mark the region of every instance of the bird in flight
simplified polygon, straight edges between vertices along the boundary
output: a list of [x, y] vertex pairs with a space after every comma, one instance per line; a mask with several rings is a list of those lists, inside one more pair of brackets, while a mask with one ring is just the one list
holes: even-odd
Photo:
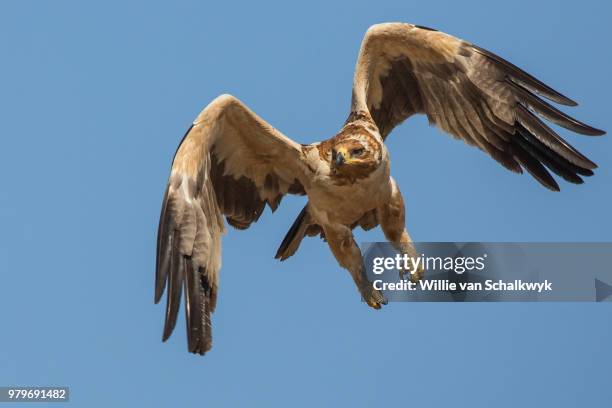
[[369, 27], [362, 42], [355, 69], [350, 112], [341, 130], [328, 140], [305, 145], [294, 142], [257, 115], [232, 95], [221, 95], [203, 109], [186, 133], [175, 154], [163, 201], [158, 231], [155, 294], [155, 303], [159, 302], [167, 285], [167, 301], [163, 339], [168, 340], [176, 324], [181, 298], [184, 292], [188, 348], [191, 353], [204, 354], [212, 347], [211, 316], [217, 301], [221, 263], [221, 238], [225, 231], [224, 219], [234, 228], [243, 230], [259, 219], [266, 205], [274, 212], [285, 194], [307, 195], [308, 200], [279, 247], [275, 257], [283, 261], [294, 254], [305, 236], [323, 236], [341, 267], [347, 269], [362, 297], [369, 306], [377, 309], [387, 302], [381, 293], [373, 288], [365, 273], [361, 254], [351, 231], [358, 226], [366, 230], [380, 225], [386, 238], [400, 254], [415, 256], [415, 250], [405, 226], [404, 202], [397, 184], [390, 175], [390, 161], [385, 141], [394, 128], [412, 115], [425, 113], [429, 122], [452, 136], [480, 149], [510, 171], [521, 173], [525, 170], [547, 189], [558, 191], [559, 187], [549, 170], [570, 183], [583, 183], [582, 176], [591, 176], [597, 166], [560, 137], [543, 119], [580, 134], [594, 136], [606, 133], [566, 115], [544, 99], [571, 107], [576, 103], [499, 56], [468, 42], [426, 27], [401, 23], [385, 23]]

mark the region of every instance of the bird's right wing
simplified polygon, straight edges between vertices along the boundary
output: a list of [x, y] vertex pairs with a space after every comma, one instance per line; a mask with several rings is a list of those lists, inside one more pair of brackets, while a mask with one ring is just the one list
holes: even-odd
[[267, 203], [274, 212], [285, 193], [304, 194], [305, 167], [301, 146], [275, 129], [232, 96], [224, 95], [216, 99], [203, 110], [187, 132], [176, 153], [163, 202], [158, 231], [155, 303], [159, 302], [167, 284], [168, 288], [166, 315], [163, 336], [164, 341], [170, 336], [175, 326], [184, 285], [188, 346], [190, 352], [203, 354], [210, 349], [212, 341], [210, 315], [215, 309], [221, 261], [221, 236], [224, 231], [223, 215], [234, 228], [245, 229], [259, 218]]

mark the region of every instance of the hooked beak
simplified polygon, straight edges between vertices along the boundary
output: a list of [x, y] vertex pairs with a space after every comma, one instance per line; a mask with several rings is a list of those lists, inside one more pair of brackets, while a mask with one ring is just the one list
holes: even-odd
[[345, 161], [343, 154], [341, 152], [337, 152], [336, 154], [335, 161], [335, 165], [338, 167], [343, 165]]

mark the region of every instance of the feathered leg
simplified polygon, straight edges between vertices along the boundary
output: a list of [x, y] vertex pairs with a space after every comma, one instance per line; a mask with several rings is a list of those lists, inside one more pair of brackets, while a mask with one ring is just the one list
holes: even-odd
[[371, 282], [370, 283], [364, 271], [362, 255], [354, 239], [351, 229], [342, 225], [326, 226], [324, 229], [325, 235], [329, 246], [332, 252], [341, 266], [349, 271], [354, 281], [364, 300], [372, 307], [376, 309], [380, 309], [382, 305], [388, 303], [379, 290], [374, 289]]
[[[392, 189], [390, 200], [386, 203], [377, 209], [377, 215], [382, 229], [385, 236], [397, 251], [403, 255], [407, 255], [412, 259], [416, 259], [417, 255], [412, 240], [405, 227], [405, 210], [403, 198], [395, 180], [391, 179]], [[414, 282], [420, 281], [424, 274], [424, 268], [419, 264], [418, 268], [409, 278]], [[400, 269], [400, 279], [404, 278], [405, 271]]]

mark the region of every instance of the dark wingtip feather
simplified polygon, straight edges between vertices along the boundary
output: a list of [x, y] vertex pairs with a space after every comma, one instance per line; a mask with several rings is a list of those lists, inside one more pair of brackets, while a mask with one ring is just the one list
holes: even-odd
[[576, 184], [582, 184], [583, 180], [571, 170], [573, 170], [572, 165], [567, 166], [562, 162], [554, 159], [553, 156], [548, 155], [536, 146], [530, 143], [530, 140], [524, 134], [525, 130], [519, 130], [519, 132], [524, 138], [517, 137], [516, 141], [520, 146], [534, 158], [540, 162], [549, 169], [562, 178], [567, 181]]
[[565, 97], [565, 102], [562, 103], [555, 100], [552, 100], [555, 102], [565, 106], [572, 107], [577, 107], [579, 104], [575, 101], [567, 97]]
[[179, 253], [178, 242], [172, 242], [172, 251], [170, 263], [170, 269], [169, 276], [166, 315], [162, 339], [165, 342], [171, 335], [175, 327], [180, 306], [185, 267], [183, 256]]
[[530, 74], [526, 72], [510, 62], [492, 52], [470, 43], [468, 43], [470, 47], [479, 53], [497, 62], [502, 69], [515, 81], [536, 93], [541, 95], [554, 102], [568, 106], [577, 106], [576, 102], [545, 84]]
[[[590, 169], [598, 167], [594, 163], [585, 157], [588, 168], [583, 167], [571, 162], [554, 150], [552, 149], [519, 123], [517, 123], [518, 136], [522, 136], [522, 141], [520, 137], [515, 140], [519, 143], [523, 143], [523, 147], [527, 146], [534, 151], [534, 155], [548, 167], [563, 177], [572, 182], [580, 183], [583, 181], [576, 175], [591, 176], [595, 173]], [[563, 174], [569, 174], [568, 178]]]
[[531, 155], [519, 144], [513, 144], [511, 147], [513, 155], [520, 164], [541, 184], [552, 191], [561, 191], [558, 184], [546, 169], [538, 160]]
[[534, 111], [551, 122], [580, 134], [591, 136], [600, 136], [606, 133], [604, 131], [593, 127], [570, 116], [529, 92], [523, 85], [512, 80], [506, 80], [506, 83], [510, 85], [515, 92], [520, 96], [521, 102]]
[[159, 303], [165, 289], [167, 279], [169, 254], [170, 250], [169, 241], [171, 241], [171, 234], [168, 230], [170, 221], [167, 213], [168, 197], [168, 193], [169, 187], [166, 187], [162, 204], [161, 212], [158, 227], [156, 258], [155, 291], [154, 300], [155, 304]]
[[595, 136], [602, 136], [606, 134], [607, 132], [601, 129], [596, 128], [592, 127], [591, 128], [592, 133], [588, 135]]
[[185, 299], [186, 323], [188, 346], [188, 351], [195, 354], [203, 355], [212, 347], [211, 338], [210, 315], [211, 312], [209, 290], [205, 289], [201, 279], [203, 274], [200, 269], [193, 266], [191, 259], [186, 259]]
[[566, 161], [581, 169], [592, 169], [598, 166], [577, 150], [523, 106], [519, 104], [517, 114], [519, 131], [525, 137], [529, 139], [531, 144], [535, 144], [543, 151], [560, 156]]

